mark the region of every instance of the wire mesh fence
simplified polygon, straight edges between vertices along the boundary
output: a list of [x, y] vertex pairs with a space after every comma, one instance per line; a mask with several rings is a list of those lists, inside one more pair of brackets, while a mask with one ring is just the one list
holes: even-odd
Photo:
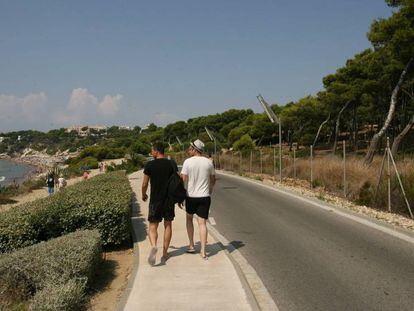
[[[300, 182], [301, 186], [316, 190], [322, 189], [337, 196], [346, 198], [358, 204], [374, 207], [386, 211], [390, 202], [392, 202], [392, 211], [406, 215], [410, 215], [407, 205], [414, 206], [414, 163], [411, 158], [396, 162], [395, 168], [399, 170], [398, 176], [395, 169], [389, 171], [389, 184], [387, 180], [387, 174], [380, 175], [381, 162], [382, 156], [377, 156], [369, 167], [364, 165], [361, 157], [349, 152], [350, 146], [344, 141], [338, 144], [338, 148], [335, 154], [328, 150], [313, 150], [309, 147], [300, 147], [302, 148], [284, 146], [282, 157], [282, 173], [279, 168], [279, 147], [263, 147], [247, 152], [229, 151], [217, 153], [213, 158], [216, 168], [242, 175], [246, 175], [258, 179], [271, 179], [278, 182], [281, 174], [284, 182]], [[181, 165], [188, 155], [182, 152], [170, 155]]]

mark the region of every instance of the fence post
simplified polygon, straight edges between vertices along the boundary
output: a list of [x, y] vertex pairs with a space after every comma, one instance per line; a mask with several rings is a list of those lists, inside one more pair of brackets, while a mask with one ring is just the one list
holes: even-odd
[[253, 151], [251, 151], [250, 154], [250, 164], [249, 169], [251, 175], [252, 172], [252, 167], [253, 155]]
[[274, 178], [276, 181], [276, 148], [273, 148], [273, 172]]
[[403, 195], [408, 209], [410, 214], [411, 218], [414, 219], [414, 216], [411, 210], [411, 208], [405, 192], [405, 190], [403, 186], [402, 181], [400, 177], [400, 175], [397, 168], [394, 158], [391, 152], [389, 154], [392, 161], [393, 166], [395, 170], [396, 176], [397, 174], [398, 181], [400, 185], [401, 189]]
[[263, 170], [262, 155], [262, 151], [260, 148], [259, 152], [260, 150], [260, 174], [263, 174]]
[[310, 170], [310, 187], [312, 190], [313, 186], [313, 147], [311, 144], [310, 149], [310, 167], [311, 165]]
[[239, 169], [239, 173], [242, 174], [242, 153], [240, 150], [240, 162]]
[[391, 179], [390, 162], [390, 158], [389, 141], [389, 137], [387, 137], [387, 144], [386, 148], [387, 156], [387, 179], [388, 197], [388, 211], [391, 212]]
[[293, 149], [293, 158], [294, 174], [294, 179], [296, 179], [296, 150], [297, 146], [296, 145]]
[[344, 139], [343, 141], [343, 187], [344, 195], [345, 199], [347, 195], [346, 175], [346, 143]]

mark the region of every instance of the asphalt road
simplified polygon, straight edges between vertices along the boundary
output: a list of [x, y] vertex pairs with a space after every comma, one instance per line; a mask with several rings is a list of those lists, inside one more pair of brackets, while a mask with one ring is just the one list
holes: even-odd
[[414, 245], [375, 229], [293, 198], [245, 181], [218, 174], [218, 180], [210, 214], [216, 221], [215, 227], [238, 249], [255, 269], [280, 309], [285, 310], [414, 310]]

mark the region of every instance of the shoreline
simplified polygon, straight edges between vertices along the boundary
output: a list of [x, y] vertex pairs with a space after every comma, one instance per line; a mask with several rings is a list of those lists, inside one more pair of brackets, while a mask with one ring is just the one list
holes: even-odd
[[22, 153], [11, 156], [7, 154], [0, 154], [0, 160], [8, 161], [14, 164], [24, 166], [27, 168], [27, 172], [23, 175], [16, 178], [12, 178], [8, 177], [5, 181], [0, 183], [0, 187], [7, 187], [15, 185], [21, 186], [27, 181], [32, 179], [36, 179], [40, 177], [45, 174], [49, 170], [56, 165], [64, 162], [63, 157], [54, 156], [41, 152], [30, 149], [27, 149]]
[[7, 187], [13, 185], [17, 185], [21, 186], [24, 182], [33, 178], [36, 178], [43, 174], [44, 172], [43, 168], [39, 166], [34, 164], [21, 161], [15, 158], [6, 158], [2, 157], [0, 160], [8, 161], [11, 163], [27, 167], [27, 172], [23, 175], [19, 177], [15, 177], [11, 180], [10, 181], [10, 177], [6, 177], [6, 178], [3, 185], [0, 184], [1, 187]]

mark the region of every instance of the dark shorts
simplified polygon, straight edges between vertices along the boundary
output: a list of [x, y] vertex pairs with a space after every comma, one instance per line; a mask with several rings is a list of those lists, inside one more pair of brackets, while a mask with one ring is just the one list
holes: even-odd
[[149, 205], [149, 210], [148, 221], [152, 223], [155, 222], [160, 222], [164, 219], [166, 221], [173, 221], [175, 216], [175, 212], [174, 211], [175, 205], [168, 202], [150, 202]]
[[186, 212], [190, 214], [196, 214], [200, 217], [206, 219], [208, 219], [209, 211], [211, 203], [211, 199], [210, 197], [206, 197], [196, 198], [187, 197], [186, 200]]

